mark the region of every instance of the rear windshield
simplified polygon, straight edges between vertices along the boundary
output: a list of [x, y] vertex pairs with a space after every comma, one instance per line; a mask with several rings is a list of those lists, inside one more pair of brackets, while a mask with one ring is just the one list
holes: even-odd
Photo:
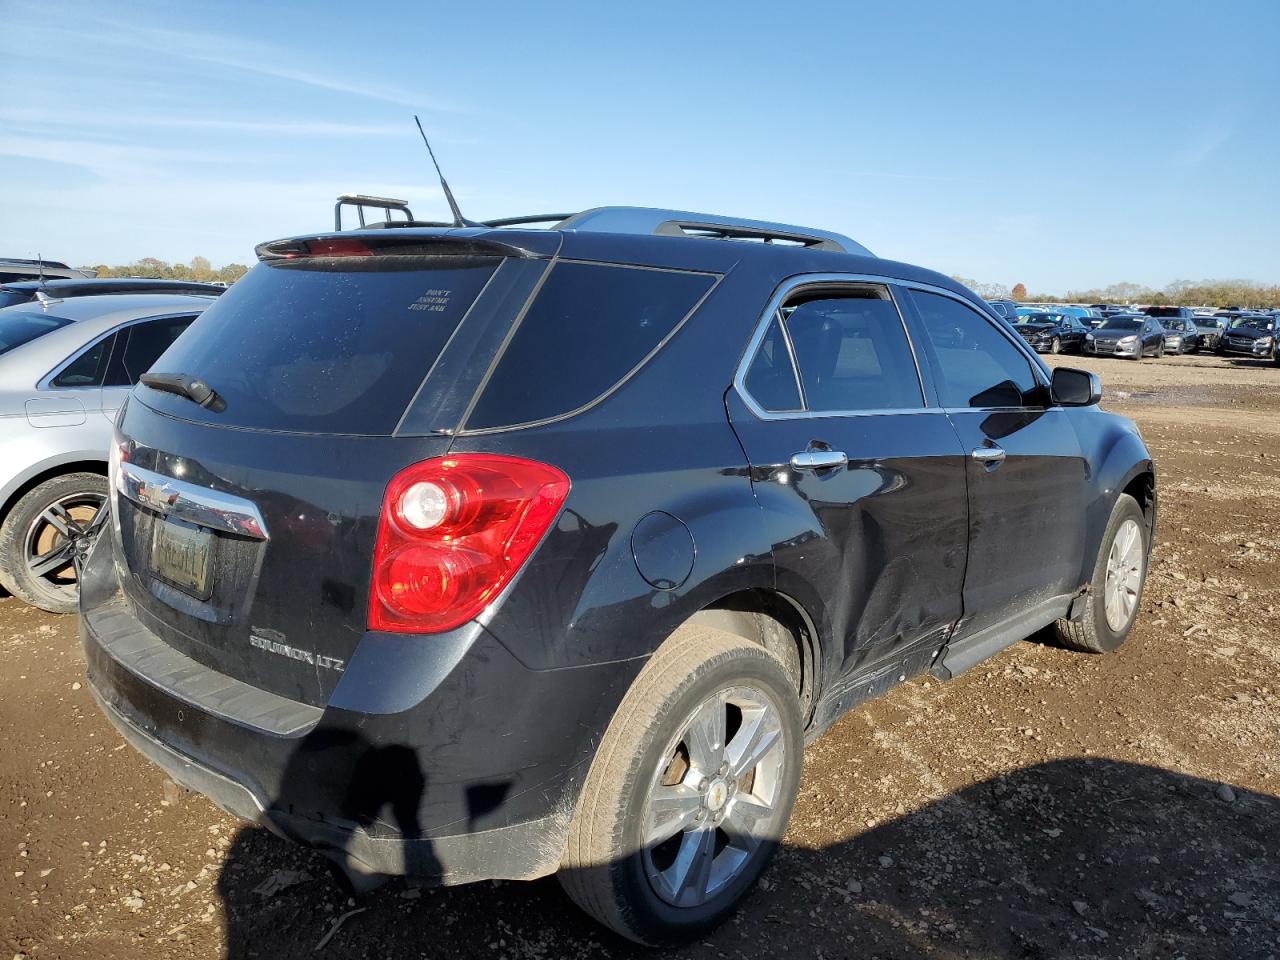
[[70, 324], [70, 320], [40, 313], [20, 313], [0, 315], [0, 356], [51, 331]]
[[1160, 318], [1165, 317], [1178, 317], [1182, 316], [1182, 308], [1174, 307], [1148, 307], [1145, 312], [1147, 315]]
[[1142, 321], [1136, 318], [1128, 317], [1110, 318], [1102, 324], [1100, 329], [1111, 330], [1129, 331], [1138, 329], [1142, 325]]
[[259, 264], [209, 307], [155, 363], [154, 371], [199, 376], [225, 400], [225, 410], [214, 413], [182, 398], [146, 389], [146, 403], [178, 416], [231, 426], [312, 433], [390, 435], [441, 350], [500, 262], [500, 258], [464, 258], [455, 256], [312, 259]]
[[0, 288], [0, 308], [22, 303], [28, 302], [34, 298], [28, 291], [12, 290]]
[[568, 414], [597, 400], [635, 370], [670, 336], [710, 289], [716, 278], [707, 274], [594, 263], [562, 262], [554, 267], [511, 338], [466, 423], [468, 431], [530, 423]]

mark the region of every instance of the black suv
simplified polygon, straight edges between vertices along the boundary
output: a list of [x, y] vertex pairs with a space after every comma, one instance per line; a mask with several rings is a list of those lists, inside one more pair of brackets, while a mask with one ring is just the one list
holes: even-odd
[[925, 670], [945, 680], [1043, 627], [1076, 650], [1112, 651], [1136, 618], [1157, 510], [1153, 462], [1132, 422], [1100, 410], [1094, 375], [1045, 365], [978, 297], [939, 273], [880, 259], [838, 234], [670, 211], [601, 207], [542, 229], [389, 227], [265, 243], [258, 264], [196, 321], [141, 381], [121, 415], [111, 457], [112, 516], [82, 575], [82, 635], [92, 691], [126, 739], [174, 777], [234, 813], [329, 854], [353, 876], [410, 873], [445, 883], [558, 874], [577, 904], [623, 935], [649, 944], [689, 940], [723, 919], [758, 877], [784, 833], [798, 786], [803, 746], [852, 707]]
[[1013, 327], [1037, 353], [1082, 352], [1091, 327], [1078, 317], [1047, 310], [1020, 314], [1012, 321]]
[[1277, 348], [1278, 324], [1276, 317], [1268, 314], [1240, 314], [1228, 320], [1228, 325], [1216, 348], [1219, 355], [1243, 355], [1261, 359], [1280, 359], [1280, 352]]

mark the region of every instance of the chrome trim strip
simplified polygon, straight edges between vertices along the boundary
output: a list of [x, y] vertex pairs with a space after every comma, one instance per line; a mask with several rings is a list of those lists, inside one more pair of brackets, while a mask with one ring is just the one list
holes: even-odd
[[800, 413], [808, 409], [807, 398], [803, 382], [799, 374], [798, 363], [793, 343], [780, 308], [774, 310], [773, 320], [765, 324], [766, 335], [771, 324], [776, 323], [785, 346], [790, 364], [800, 403]]
[[269, 539], [265, 522], [257, 506], [248, 500], [156, 473], [125, 461], [119, 464], [115, 484], [118, 492], [140, 506], [202, 527], [260, 540]]

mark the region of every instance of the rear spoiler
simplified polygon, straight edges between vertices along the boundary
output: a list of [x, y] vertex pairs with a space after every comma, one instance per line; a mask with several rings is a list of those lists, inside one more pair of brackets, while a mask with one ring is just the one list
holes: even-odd
[[447, 232], [382, 230], [356, 234], [349, 231], [282, 239], [260, 244], [255, 249], [259, 261], [298, 260], [347, 257], [360, 258], [391, 256], [410, 257], [438, 257], [442, 256], [475, 257], [548, 258], [556, 253], [562, 241], [561, 234], [548, 231], [513, 231], [508, 235], [498, 235], [496, 231], [457, 229], [445, 224]]

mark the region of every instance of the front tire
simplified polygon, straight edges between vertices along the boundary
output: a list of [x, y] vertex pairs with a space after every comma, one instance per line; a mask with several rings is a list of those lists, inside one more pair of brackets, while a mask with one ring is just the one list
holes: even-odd
[[1126, 640], [1136, 619], [1146, 575], [1149, 549], [1146, 518], [1136, 500], [1127, 494], [1120, 494], [1114, 507], [1103, 537], [1081, 617], [1076, 620], [1060, 619], [1055, 624], [1056, 637], [1061, 646], [1082, 652], [1103, 653], [1114, 651]]
[[683, 628], [672, 635], [655, 653], [625, 695], [602, 740], [583, 787], [559, 873], [560, 884], [582, 909], [626, 938], [648, 945], [675, 945], [701, 937], [728, 917], [768, 864], [787, 825], [798, 788], [803, 740], [797, 692], [780, 662], [765, 649], [727, 632], [701, 627]]
[[1050, 353], [1054, 355], [1060, 354], [1062, 349], [1060, 340], [1058, 337], [1054, 337], [1051, 341], [1050, 348]]
[[39, 609], [58, 614], [75, 613], [78, 603], [78, 587], [75, 565], [77, 555], [83, 558], [92, 542], [92, 521], [106, 503], [107, 481], [103, 475], [81, 472], [51, 478], [26, 493], [13, 507], [0, 526], [0, 583], [14, 596]]

